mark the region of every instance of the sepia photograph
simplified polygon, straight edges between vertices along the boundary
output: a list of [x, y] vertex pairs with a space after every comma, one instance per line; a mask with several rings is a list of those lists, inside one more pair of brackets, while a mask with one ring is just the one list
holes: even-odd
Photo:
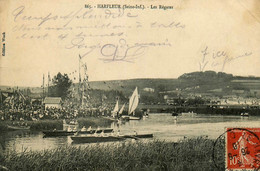
[[0, 170], [7, 171], [71, 171], [75, 170], [116, 171], [132, 170], [137, 171], [236, 170], [260, 170], [260, 0], [136, 0], [77, 0], [0, 0]]

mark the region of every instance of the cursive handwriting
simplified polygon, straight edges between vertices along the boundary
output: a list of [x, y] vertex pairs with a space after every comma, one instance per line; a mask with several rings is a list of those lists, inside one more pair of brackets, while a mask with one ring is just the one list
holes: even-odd
[[[57, 41], [58, 48], [63, 47], [68, 50], [78, 50], [81, 54], [82, 58], [89, 56], [93, 53], [97, 53], [97, 59], [106, 63], [113, 62], [128, 62], [133, 63], [138, 58], [146, 54], [150, 48], [168, 47], [172, 46], [168, 39], [168, 35], [166, 31], [186, 29], [186, 25], [182, 21], [178, 21], [178, 18], [165, 20], [155, 18], [144, 20], [140, 17], [143, 13], [133, 10], [118, 8], [120, 9], [98, 9], [94, 6], [91, 8], [83, 8], [70, 9], [59, 12], [61, 10], [50, 10], [44, 13], [30, 13], [31, 9], [22, 5], [11, 11], [11, 16], [13, 20], [12, 32], [15, 32], [17, 40], [40, 41]], [[159, 36], [162, 41], [158, 41], [158, 37], [150, 37], [148, 30], [152, 29], [154, 33], [165, 33]], [[145, 34], [146, 40], [136, 40], [136, 33]], [[131, 37], [131, 43], [128, 41]], [[147, 40], [149, 36], [149, 42]]]
[[254, 53], [250, 52], [246, 52], [242, 54], [235, 56], [230, 56], [227, 51], [221, 50], [209, 50], [208, 46], [206, 46], [201, 52], [202, 56], [202, 60], [199, 63], [199, 67], [200, 71], [204, 71], [207, 66], [212, 67], [214, 68], [219, 66], [221, 67], [220, 70], [223, 71], [224, 71], [226, 64], [231, 62], [240, 58], [251, 56]]
[[85, 41], [84, 37], [75, 37], [77, 38], [73, 38], [71, 41], [69, 45], [65, 46], [65, 49], [85, 49], [85, 51], [83, 55], [81, 55], [82, 58], [94, 51], [94, 50], [99, 48], [100, 50], [101, 46], [100, 43], [99, 43], [95, 45], [89, 45], [85, 44], [84, 39]]
[[21, 6], [12, 11], [12, 13], [14, 22], [21, 21], [25, 22], [36, 21], [38, 22], [37, 26], [40, 26], [46, 24], [47, 22], [54, 21], [58, 20], [65, 21], [65, 22], [63, 26], [65, 27], [69, 25], [73, 20], [98, 19], [115, 19], [123, 17], [134, 18], [139, 16], [137, 14], [133, 14], [129, 12], [126, 13], [124, 9], [119, 9], [115, 11], [112, 11], [108, 9], [104, 10], [103, 13], [99, 14], [95, 14], [92, 9], [79, 8], [78, 10], [72, 11], [66, 14], [55, 14], [51, 13], [51, 12], [43, 16], [38, 16], [28, 15], [28, 16], [24, 14], [25, 12], [25, 6]]
[[163, 46], [168, 47], [173, 46], [169, 43], [167, 39], [163, 42], [136, 42], [132, 44], [128, 44], [126, 40], [122, 38], [120, 39], [119, 39], [118, 43], [108, 43], [102, 44], [100, 43], [93, 45], [86, 44], [85, 39], [85, 38], [81, 36], [82, 37], [77, 37], [73, 38], [69, 44], [64, 47], [67, 49], [84, 49], [84, 53], [80, 55], [82, 58], [85, 57], [91, 53], [95, 50], [98, 50], [99, 54], [103, 57], [99, 57], [99, 60], [101, 60], [106, 63], [111, 62], [128, 62], [133, 63], [136, 58], [146, 53], [149, 47], [161, 47]]
[[120, 39], [119, 42], [119, 44], [106, 44], [103, 46], [102, 47], [100, 51], [102, 55], [103, 56], [108, 58], [99, 58], [99, 59], [104, 61], [105, 62], [126, 61], [124, 62], [133, 62], [134, 59], [139, 56], [144, 54], [146, 51], [148, 47], [147, 45], [134, 45], [132, 46], [127, 44], [125, 39]]

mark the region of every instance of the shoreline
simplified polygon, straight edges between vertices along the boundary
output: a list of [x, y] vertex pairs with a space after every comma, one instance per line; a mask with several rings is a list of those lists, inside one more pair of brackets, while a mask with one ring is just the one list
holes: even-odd
[[[17, 126], [17, 125], [22, 123], [26, 125], [31, 128], [29, 130], [37, 131], [48, 130], [54, 130], [52, 129], [62, 130], [63, 128], [63, 119], [52, 120], [50, 119], [45, 119], [47, 120], [31, 121], [26, 121], [28, 120], [20, 121], [0, 121], [0, 130], [4, 132], [9, 131], [13, 131], [13, 130], [8, 128], [8, 125], [13, 126]], [[79, 125], [80, 128], [84, 126], [87, 127], [92, 126], [90, 127], [97, 128], [98, 126], [101, 127], [109, 127], [112, 122], [111, 120], [103, 117], [88, 117], [84, 118], [82, 117], [75, 119], [78, 121]]]

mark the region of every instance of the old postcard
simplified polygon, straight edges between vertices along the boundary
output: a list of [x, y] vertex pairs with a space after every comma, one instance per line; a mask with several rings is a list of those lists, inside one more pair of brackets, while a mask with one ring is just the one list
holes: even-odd
[[123, 0], [74, 1], [70, 0], [0, 0], [0, 170], [213, 170], [256, 170], [260, 168], [258, 147], [260, 143], [259, 135], [260, 103], [260, 0]]

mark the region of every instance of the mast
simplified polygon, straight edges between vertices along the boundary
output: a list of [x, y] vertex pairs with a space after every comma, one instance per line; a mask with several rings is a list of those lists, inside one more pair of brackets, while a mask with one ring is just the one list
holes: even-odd
[[[85, 85], [87, 88], [88, 78], [87, 71], [87, 67], [86, 63], [84, 64], [83, 65], [81, 60], [82, 58], [79, 53], [79, 90], [78, 88], [79, 92], [79, 96], [81, 105], [82, 108], [84, 105], [84, 101], [85, 95], [84, 97], [85, 91]], [[83, 67], [84, 71], [83, 76], [83, 80], [81, 80], [81, 67]], [[87, 89], [86, 87], [86, 91]]]
[[49, 87], [50, 77], [50, 73], [48, 71], [48, 82], [47, 87], [48, 85], [47, 90], [47, 96], [49, 96]]
[[86, 63], [83, 65], [84, 69], [84, 76], [82, 88], [83, 89], [82, 94], [82, 107], [84, 105], [84, 101], [85, 87], [86, 85], [86, 89], [87, 91], [88, 78], [87, 71], [87, 67]]
[[45, 94], [44, 83], [44, 78], [45, 80], [44, 76], [45, 77], [43, 73], [43, 85], [42, 83], [43, 91], [43, 100], [44, 98]]
[[82, 92], [81, 103], [83, 109], [84, 103], [84, 88], [85, 78], [83, 79], [82, 88]]

